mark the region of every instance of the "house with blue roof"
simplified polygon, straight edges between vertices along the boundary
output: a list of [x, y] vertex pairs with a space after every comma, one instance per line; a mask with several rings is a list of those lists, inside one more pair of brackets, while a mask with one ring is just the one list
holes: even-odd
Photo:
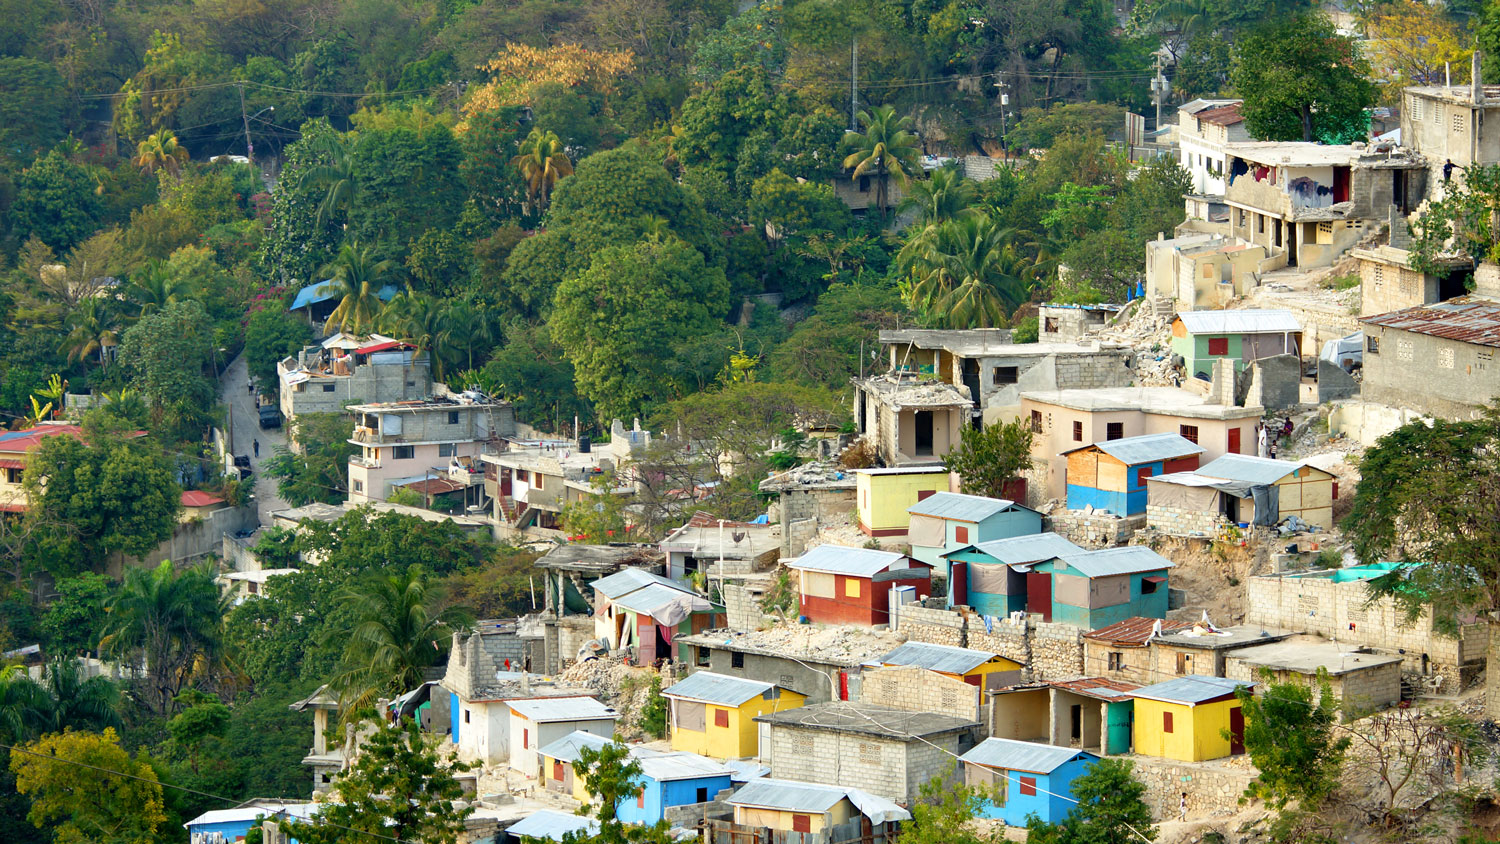
[[1100, 758], [1096, 755], [1074, 748], [1000, 738], [988, 738], [961, 756], [966, 784], [983, 787], [991, 795], [981, 803], [980, 816], [1000, 820], [1010, 826], [1025, 827], [1031, 814], [1048, 823], [1057, 823], [1066, 818], [1076, 803], [1071, 791], [1072, 782]]
[[937, 492], [906, 508], [910, 519], [908, 534], [913, 559], [947, 571], [943, 554], [965, 546], [1000, 539], [1040, 533], [1042, 529], [1042, 517], [1039, 512], [1010, 500], [948, 492]]
[[1196, 470], [1206, 449], [1176, 433], [1158, 433], [1098, 442], [1065, 451], [1067, 509], [1082, 510], [1090, 507], [1123, 516], [1146, 513], [1148, 492], [1147, 481], [1151, 476]]
[[[310, 283], [299, 290], [288, 309], [289, 312], [304, 312], [310, 324], [319, 325], [327, 320], [329, 316], [338, 306], [343, 297], [343, 288], [340, 282], [335, 279], [327, 279], [320, 282]], [[399, 288], [393, 284], [387, 284], [376, 293], [382, 302], [389, 302], [398, 294]]]
[[1082, 553], [1086, 550], [1052, 531], [1031, 535], [978, 543], [943, 554], [948, 569], [947, 598], [950, 606], [969, 606], [981, 615], [1003, 618], [1014, 612], [1041, 612], [1041, 609], [1027, 609], [1026, 573], [1029, 566], [1066, 554]]

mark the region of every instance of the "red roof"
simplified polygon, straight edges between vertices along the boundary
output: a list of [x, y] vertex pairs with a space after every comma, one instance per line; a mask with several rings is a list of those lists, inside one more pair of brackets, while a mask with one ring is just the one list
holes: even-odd
[[181, 493], [181, 504], [186, 507], [204, 507], [224, 503], [224, 498], [199, 490], [187, 490]]
[[1488, 346], [1500, 346], [1500, 306], [1489, 300], [1465, 296], [1438, 303], [1413, 307], [1368, 317], [1360, 318], [1364, 323], [1467, 343]]
[[1164, 634], [1193, 628], [1193, 623], [1185, 621], [1163, 620], [1141, 617], [1133, 617], [1084, 634], [1085, 638], [1106, 641], [1117, 645], [1132, 646], [1144, 646], [1151, 635], [1155, 625], [1159, 622]]
[[41, 443], [44, 438], [63, 434], [75, 436], [81, 434], [82, 430], [80, 426], [73, 424], [44, 424], [20, 431], [0, 432], [0, 453], [24, 454]]
[[354, 350], [356, 354], [368, 354], [406, 346], [406, 344], [398, 340], [392, 340], [379, 342], [360, 347]]
[[430, 478], [401, 485], [406, 489], [422, 494], [436, 495], [458, 491], [464, 489], [466, 485], [444, 478]]
[[1091, 697], [1109, 700], [1121, 699], [1122, 695], [1118, 694], [1107, 694], [1107, 692], [1121, 693], [1134, 691], [1141, 688], [1140, 684], [1100, 677], [1092, 677], [1065, 681], [1053, 682], [1048, 685]]
[[25, 512], [26, 508], [25, 504], [12, 503], [10, 504], [0, 504], [0, 512], [19, 513]]

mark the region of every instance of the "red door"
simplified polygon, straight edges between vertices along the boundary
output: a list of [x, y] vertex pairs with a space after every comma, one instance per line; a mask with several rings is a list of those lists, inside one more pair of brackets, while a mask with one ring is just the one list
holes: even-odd
[[1052, 583], [1050, 573], [1032, 571], [1026, 574], [1027, 601], [1026, 608], [1028, 613], [1042, 614], [1043, 621], [1050, 622], [1052, 615], [1052, 606], [1051, 591]]
[[950, 580], [952, 596], [952, 604], [956, 606], [967, 605], [968, 601], [967, 588], [968, 590], [967, 563], [960, 561], [952, 561], [950, 572]]
[[1228, 430], [1227, 453], [1232, 454], [1240, 454], [1240, 428], [1231, 428]]
[[1242, 708], [1234, 707], [1230, 712], [1231, 754], [1241, 754], [1245, 752], [1243, 739], [1244, 733], [1244, 719]]

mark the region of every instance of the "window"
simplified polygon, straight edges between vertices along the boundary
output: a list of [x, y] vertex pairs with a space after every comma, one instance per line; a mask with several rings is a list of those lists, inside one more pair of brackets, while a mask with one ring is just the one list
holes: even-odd
[[1173, 712], [1163, 712], [1163, 732], [1170, 734], [1174, 732], [1173, 716]]
[[1194, 444], [1198, 444], [1198, 427], [1194, 425], [1181, 425], [1179, 431], [1181, 436]]
[[1423, 118], [1423, 108], [1424, 100], [1418, 97], [1412, 95], [1410, 109], [1413, 122], [1421, 121]]
[[921, 501], [936, 494], [936, 490], [919, 490], [917, 494], [917, 501]]
[[698, 803], [705, 803], [709, 801], [708, 789], [705, 787], [700, 787], [696, 789], [695, 802]]
[[1108, 670], [1113, 671], [1118, 671], [1122, 670], [1123, 662], [1123, 652], [1110, 652], [1107, 656]]
[[861, 597], [861, 581], [855, 578], [846, 578], [845, 583], [845, 593], [846, 597], [857, 598]]
[[1142, 488], [1146, 486], [1147, 479], [1152, 476], [1153, 472], [1152, 467], [1148, 466], [1145, 466], [1136, 468], [1135, 487]]
[[1238, 454], [1242, 452], [1240, 450], [1241, 442], [1240, 428], [1230, 428], [1227, 433], [1227, 446], [1226, 451], [1230, 454]]
[[860, 176], [858, 184], [858, 190], [862, 193], [868, 193], [870, 188], [870, 180], [868, 176]]
[[811, 820], [810, 815], [804, 814], [794, 814], [792, 820], [792, 831], [802, 833], [811, 833]]
[[1338, 481], [1336, 480], [1332, 482], [1331, 495], [1332, 499], [1337, 500], [1339, 496]]
[[1142, 595], [1149, 594], [1155, 594], [1158, 590], [1161, 579], [1153, 577], [1147, 577], [1142, 579], [1141, 588]]
[[1073, 421], [1072, 439], [1076, 442], [1082, 442], [1083, 438], [1083, 423], [1080, 421]]
[[729, 725], [729, 714], [726, 709], [716, 708], [714, 711], [714, 727], [727, 728]]
[[414, 456], [414, 446], [407, 445], [403, 446], [398, 445], [393, 447], [392, 459], [412, 459]]
[[741, 652], [732, 652], [731, 661], [731, 667], [742, 669], [744, 666], [744, 654]]
[[637, 808], [645, 808], [645, 790], [643, 786], [637, 793]]
[[456, 411], [450, 411], [447, 415], [447, 424], [451, 425], [455, 425], [459, 423], [459, 413]]
[[253, 595], [254, 594], [258, 594], [258, 584], [252, 581], [248, 583], [248, 592]]
[[335, 391], [335, 384], [322, 384], [322, 392], [331, 393]]
[[1044, 333], [1054, 334], [1059, 332], [1057, 317], [1046, 317], [1044, 324]]
[[1031, 776], [1020, 776], [1019, 794], [1022, 796], [1036, 796], [1036, 778]]
[[1379, 355], [1379, 338], [1372, 336], [1366, 336], [1366, 353]]
[[1117, 440], [1123, 438], [1123, 423], [1118, 422], [1107, 423], [1106, 430], [1106, 440]]
[[439, 457], [452, 457], [457, 455], [457, 443], [439, 443], [438, 450]]
[[1179, 675], [1185, 675], [1191, 672], [1191, 655], [1179, 652], [1176, 656], [1176, 673]]
[[1257, 231], [1260, 235], [1265, 233], [1265, 219], [1264, 215], [1256, 214], [1257, 227]]
[[522, 745], [523, 749], [529, 749], [529, 728], [523, 728], [523, 737]]
[[1030, 428], [1033, 433], [1042, 433], [1042, 415], [1039, 411], [1033, 410], [1030, 413]]
[[993, 371], [993, 383], [996, 385], [1012, 385], [1018, 383], [1018, 367], [1010, 366], [996, 366]]
[[1228, 338], [1222, 337], [1208, 339], [1208, 354], [1212, 356], [1224, 356], [1228, 354]]
[[1466, 130], [1466, 115], [1459, 113], [1455, 113], [1451, 115], [1452, 128], [1453, 134], [1463, 134]]
[[967, 526], [955, 526], [955, 541], [959, 543], [963, 543], [967, 544], [969, 541], [969, 530]]
[[556, 781], [560, 782], [564, 780], [564, 767], [562, 761], [553, 761], [552, 778]]
[[469, 709], [465, 709], [463, 715], [464, 713], [464, 723], [470, 723], [470, 716], [471, 714]]
[[700, 667], [705, 667], [710, 665], [711, 652], [709, 648], [702, 646], [696, 646], [696, 665]]
[[364, 489], [364, 485], [362, 481], [358, 480], [354, 480], [352, 486], [353, 484], [353, 491], [357, 493], [363, 493]]
[[872, 742], [860, 742], [858, 748], [858, 758], [861, 763], [874, 766], [879, 766], [883, 764], [882, 748], [880, 744]]

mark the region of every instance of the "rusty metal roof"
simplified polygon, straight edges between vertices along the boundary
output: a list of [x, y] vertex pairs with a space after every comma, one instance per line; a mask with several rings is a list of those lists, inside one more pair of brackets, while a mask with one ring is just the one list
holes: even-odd
[[1196, 118], [1204, 122], [1220, 125], [1231, 125], [1243, 122], [1244, 118], [1241, 113], [1242, 103], [1236, 102], [1231, 104], [1202, 111], [1195, 114]]
[[1438, 303], [1413, 307], [1363, 318], [1362, 322], [1373, 325], [1485, 346], [1500, 347], [1500, 302], [1476, 297], [1465, 296]]
[[1083, 695], [1100, 699], [1111, 700], [1122, 697], [1126, 693], [1142, 688], [1140, 684], [1100, 677], [1092, 677], [1051, 683], [1050, 686]]
[[1145, 644], [1151, 635], [1155, 624], [1160, 623], [1164, 634], [1192, 628], [1193, 622], [1154, 619], [1143, 617], [1133, 617], [1083, 634], [1086, 638], [1110, 642], [1119, 645], [1131, 645], [1140, 646]]

